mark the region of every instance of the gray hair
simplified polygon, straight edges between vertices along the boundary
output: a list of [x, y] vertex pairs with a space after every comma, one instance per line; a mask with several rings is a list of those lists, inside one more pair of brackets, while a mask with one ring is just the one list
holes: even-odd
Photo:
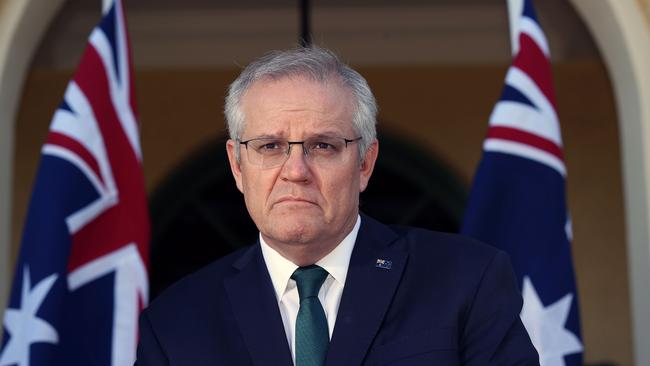
[[[362, 160], [370, 145], [376, 138], [376, 123], [377, 107], [375, 99], [364, 77], [347, 65], [341, 62], [337, 56], [329, 50], [314, 46], [307, 48], [297, 48], [284, 51], [274, 51], [250, 63], [230, 86], [225, 102], [225, 116], [227, 121], [230, 138], [236, 141], [243, 134], [245, 117], [241, 107], [241, 100], [249, 88], [257, 81], [267, 79], [276, 80], [287, 77], [296, 76], [302, 76], [318, 82], [324, 83], [338, 77], [344, 86], [348, 87], [356, 99], [356, 106], [352, 121], [354, 130], [362, 137], [359, 146], [360, 157]], [[235, 150], [236, 156], [239, 161], [239, 144], [235, 144]]]

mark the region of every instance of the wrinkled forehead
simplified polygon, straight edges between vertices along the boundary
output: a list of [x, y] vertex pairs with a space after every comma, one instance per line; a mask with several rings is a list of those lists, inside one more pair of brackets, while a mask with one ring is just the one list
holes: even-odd
[[318, 132], [337, 131], [341, 133], [352, 133], [354, 127], [352, 122], [355, 109], [355, 99], [351, 90], [337, 76], [322, 80], [318, 80], [302, 75], [293, 75], [279, 78], [273, 78], [269, 77], [255, 81], [247, 90], [241, 99], [244, 125], [244, 131], [271, 134], [276, 130], [299, 127]]

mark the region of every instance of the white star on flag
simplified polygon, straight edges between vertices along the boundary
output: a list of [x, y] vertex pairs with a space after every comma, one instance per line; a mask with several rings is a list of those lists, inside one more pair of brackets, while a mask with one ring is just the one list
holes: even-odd
[[565, 366], [564, 356], [582, 351], [583, 347], [578, 337], [564, 326], [567, 320], [574, 294], [569, 293], [548, 307], [544, 307], [529, 277], [524, 277], [522, 294], [524, 301], [521, 313], [521, 318], [540, 357], [540, 366]]
[[20, 309], [7, 308], [5, 316], [4, 325], [8, 332], [10, 337], [5, 349], [0, 358], [0, 366], [8, 366], [12, 365], [23, 366], [29, 366], [29, 353], [31, 344], [36, 343], [50, 343], [54, 344], [58, 343], [58, 334], [55, 328], [41, 318], [36, 317], [37, 312], [55, 282], [57, 278], [57, 274], [53, 274], [42, 280], [31, 289], [30, 275], [28, 265], [24, 269]]

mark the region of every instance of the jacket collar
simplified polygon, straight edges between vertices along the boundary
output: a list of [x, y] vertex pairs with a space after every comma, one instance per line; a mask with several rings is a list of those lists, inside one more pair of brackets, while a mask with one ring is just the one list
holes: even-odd
[[326, 361], [326, 365], [357, 365], [361, 364], [379, 329], [400, 281], [407, 260], [408, 254], [401, 246], [391, 245], [398, 239], [398, 235], [388, 227], [367, 216], [362, 215], [362, 223], [352, 255], [347, 278], [338, 312], [335, 326]]
[[237, 322], [243, 339], [248, 349], [254, 365], [292, 365], [292, 359], [283, 324], [270, 278], [264, 262], [260, 247], [259, 242], [243, 255], [233, 266], [240, 271], [225, 280], [225, 287]]
[[[409, 254], [400, 246], [391, 245], [398, 239], [398, 235], [388, 227], [363, 214], [361, 214], [361, 226], [352, 254], [335, 326], [328, 352], [326, 365], [356, 365], [361, 364], [384, 318], [400, 280]], [[271, 281], [258, 242], [232, 265], [239, 271], [225, 280], [225, 287], [244, 341], [255, 365], [292, 365], [292, 359], [290, 350]]]

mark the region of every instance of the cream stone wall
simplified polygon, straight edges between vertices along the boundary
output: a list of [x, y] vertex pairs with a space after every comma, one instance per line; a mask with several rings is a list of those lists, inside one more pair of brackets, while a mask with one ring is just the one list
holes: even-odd
[[628, 255], [628, 265], [635, 346], [635, 359], [637, 365], [650, 365], [650, 349], [647, 345], [650, 338], [650, 106], [650, 47], [649, 18], [644, 16], [648, 1], [572, 0], [574, 5], [589, 27], [607, 64], [616, 97], [620, 129], [625, 199]]
[[639, 5], [641, 8], [645, 17], [645, 22], [646, 24], [650, 24], [650, 0], [638, 0], [639, 4]]
[[14, 128], [17, 107], [20, 100], [25, 75], [35, 50], [44, 32], [63, 0], [3, 0], [0, 4], [0, 307], [4, 309], [7, 299], [13, 266], [9, 263], [10, 231], [11, 218], [10, 213], [12, 197], [11, 192]]

